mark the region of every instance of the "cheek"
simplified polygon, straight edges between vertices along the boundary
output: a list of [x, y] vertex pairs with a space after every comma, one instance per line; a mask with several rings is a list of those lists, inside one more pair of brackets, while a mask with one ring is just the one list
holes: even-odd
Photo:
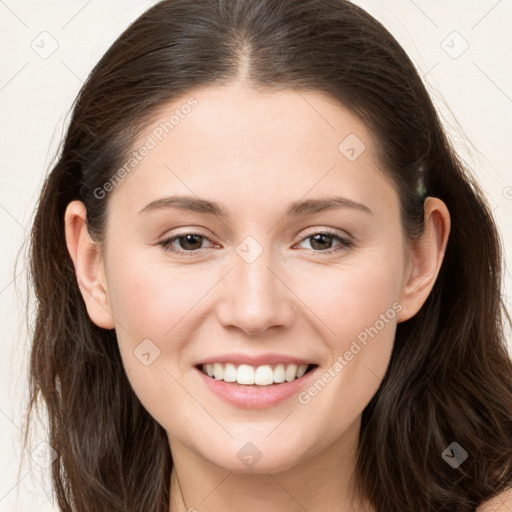
[[[183, 356], [199, 324], [198, 315], [202, 314], [201, 301], [221, 278], [204, 265], [200, 270], [198, 265], [172, 265], [165, 261], [158, 264], [147, 259], [147, 254], [134, 252], [124, 256], [112, 254], [111, 264], [107, 266], [107, 278], [111, 305], [116, 325], [116, 334], [122, 359], [129, 379], [135, 392], [148, 411], [157, 419], [162, 412], [162, 402], [170, 407], [185, 403], [190, 398], [178, 382], [182, 382], [188, 370]], [[117, 257], [118, 264], [113, 264]]]
[[[332, 339], [334, 345], [339, 344], [342, 350], [346, 341], [355, 337], [366, 328], [374, 325], [390, 309], [399, 298], [403, 272], [403, 260], [400, 253], [392, 248], [381, 248], [366, 252], [362, 258], [356, 256], [337, 266], [317, 267], [294, 278], [294, 290], [315, 313], [324, 325], [323, 331]], [[395, 316], [389, 313], [388, 317]]]
[[329, 350], [329, 359], [325, 361], [316, 382], [298, 398], [300, 403], [306, 405], [314, 402], [315, 410], [323, 410], [325, 415], [332, 417], [332, 433], [342, 428], [347, 418], [353, 418], [360, 414], [376, 392], [387, 369], [393, 348], [398, 314], [402, 308], [399, 302], [403, 263], [400, 253], [393, 249], [374, 251], [366, 257], [358, 259], [356, 263], [337, 268], [326, 268], [321, 271], [308, 273], [308, 279], [300, 279], [301, 287], [299, 293], [318, 318], [316, 324], [322, 333]]
[[178, 323], [199, 301], [212, 285], [214, 281], [211, 272], [198, 271], [191, 266], [177, 267], [179, 266], [155, 265], [141, 257], [119, 258], [120, 264], [113, 265], [107, 277], [112, 310], [116, 321], [121, 327], [125, 326], [134, 340], [140, 336], [161, 339], [176, 327]]
[[189, 402], [190, 398], [185, 388], [178, 383], [183, 381], [183, 374], [177, 364], [180, 360], [182, 351], [193, 333], [188, 322], [189, 315], [193, 315], [192, 309], [213, 284], [201, 281], [190, 265], [185, 269], [154, 265], [149, 263], [140, 255], [133, 254], [129, 257], [117, 255], [118, 264], [109, 266], [107, 276], [111, 305], [116, 325], [116, 334], [123, 363], [132, 388], [148, 412], [161, 424], [166, 424], [166, 410], [180, 410], [180, 414], [174, 421], [175, 429], [181, 424], [185, 430], [188, 420], [189, 408], [182, 405]]

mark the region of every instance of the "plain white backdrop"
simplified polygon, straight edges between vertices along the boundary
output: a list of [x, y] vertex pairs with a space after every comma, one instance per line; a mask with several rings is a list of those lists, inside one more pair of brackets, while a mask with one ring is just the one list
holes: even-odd
[[[0, 90], [1, 133], [0, 144], [0, 228], [2, 244], [0, 275], [0, 323], [2, 327], [0, 369], [0, 512], [56, 512], [57, 508], [48, 497], [49, 479], [46, 446], [43, 442], [44, 424], [40, 428], [39, 437], [33, 440], [34, 453], [21, 460], [21, 441], [24, 429], [23, 414], [26, 403], [26, 368], [29, 344], [26, 327], [25, 296], [26, 261], [21, 254], [15, 269], [15, 261], [21, 246], [27, 237], [39, 191], [67, 124], [69, 109], [83, 82], [94, 65], [115, 39], [133, 20], [155, 2], [140, 0], [126, 0], [122, 3], [111, 0], [76, 0], [70, 1], [0, 0], [0, 43], [1, 47]], [[500, 227], [508, 261], [512, 253], [512, 36], [512, 0], [356, 0], [357, 4], [365, 8], [388, 28], [403, 46], [419, 70], [458, 152], [473, 170], [487, 196]], [[511, 311], [512, 276], [507, 271], [505, 297]]]

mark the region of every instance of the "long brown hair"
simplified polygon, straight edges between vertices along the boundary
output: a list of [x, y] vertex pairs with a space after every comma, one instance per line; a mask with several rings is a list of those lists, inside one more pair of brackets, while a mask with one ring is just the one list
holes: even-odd
[[[412, 240], [422, 232], [425, 191], [417, 188], [423, 176], [428, 195], [443, 199], [451, 214], [451, 234], [442, 268], [429, 298], [416, 316], [398, 326], [390, 364], [376, 395], [363, 412], [356, 472], [357, 487], [379, 511], [468, 511], [512, 484], [512, 366], [504, 336], [504, 319], [510, 320], [501, 297], [502, 249], [493, 217], [481, 190], [450, 145], [431, 100], [413, 64], [391, 34], [364, 10], [344, 0], [164, 0], [146, 11], [113, 44], [90, 73], [73, 106], [72, 117], [57, 160], [43, 186], [32, 230], [30, 250], [31, 278], [38, 304], [31, 355], [29, 416], [41, 396], [48, 414], [50, 443], [58, 455], [52, 466], [53, 484], [61, 511], [168, 511], [172, 460], [165, 431], [145, 410], [131, 388], [122, 364], [114, 330], [100, 329], [89, 320], [64, 239], [64, 211], [69, 202], [78, 198], [86, 204], [88, 229], [95, 239], [103, 240], [107, 201], [94, 193], [121, 167], [139, 134], [162, 105], [200, 86], [238, 81], [243, 63], [245, 84], [262, 90], [307, 89], [327, 93], [360, 117], [375, 136], [381, 161], [399, 192], [404, 233]], [[466, 462], [453, 469], [440, 454], [454, 441], [469, 453]]]

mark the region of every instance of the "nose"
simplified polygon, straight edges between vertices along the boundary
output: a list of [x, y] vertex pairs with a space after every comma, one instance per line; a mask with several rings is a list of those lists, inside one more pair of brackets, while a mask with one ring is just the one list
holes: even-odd
[[249, 335], [259, 335], [266, 332], [273, 327], [283, 327], [291, 325], [295, 317], [294, 294], [286, 283], [286, 272], [269, 255], [271, 251], [264, 251], [258, 258], [250, 263], [236, 255], [234, 267], [225, 278], [225, 298], [219, 306], [218, 315], [219, 320], [224, 327], [230, 326], [239, 328]]

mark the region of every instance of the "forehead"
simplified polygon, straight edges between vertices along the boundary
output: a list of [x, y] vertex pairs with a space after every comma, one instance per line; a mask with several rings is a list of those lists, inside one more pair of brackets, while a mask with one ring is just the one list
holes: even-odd
[[130, 195], [136, 205], [141, 206], [166, 194], [196, 195], [204, 198], [222, 196], [224, 203], [243, 205], [246, 200], [261, 207], [289, 196], [288, 203], [316, 192], [350, 196], [355, 201], [363, 201], [363, 189], [373, 182], [383, 185], [386, 179], [376, 155], [373, 137], [361, 119], [326, 94], [316, 91], [291, 89], [274, 92], [264, 92], [241, 86], [210, 86], [205, 89], [197, 89], [160, 107], [152, 121], [140, 136], [132, 149], [137, 152], [146, 147], [145, 156], [140, 158], [116, 189]]
[[[202, 149], [201, 153], [222, 158], [216, 148], [222, 147], [226, 157], [243, 156], [271, 159], [294, 152], [299, 157], [306, 152], [317, 150], [339, 152], [338, 144], [349, 135], [359, 138], [358, 151], [364, 146], [367, 151], [373, 152], [373, 141], [369, 131], [360, 118], [329, 96], [319, 91], [288, 89], [275, 92], [262, 91], [242, 86], [211, 86], [203, 90], [196, 90], [160, 107], [152, 125], [143, 135], [153, 134], [159, 145], [172, 138], [177, 144], [186, 140], [187, 146]], [[193, 97], [194, 107], [189, 106]]]

